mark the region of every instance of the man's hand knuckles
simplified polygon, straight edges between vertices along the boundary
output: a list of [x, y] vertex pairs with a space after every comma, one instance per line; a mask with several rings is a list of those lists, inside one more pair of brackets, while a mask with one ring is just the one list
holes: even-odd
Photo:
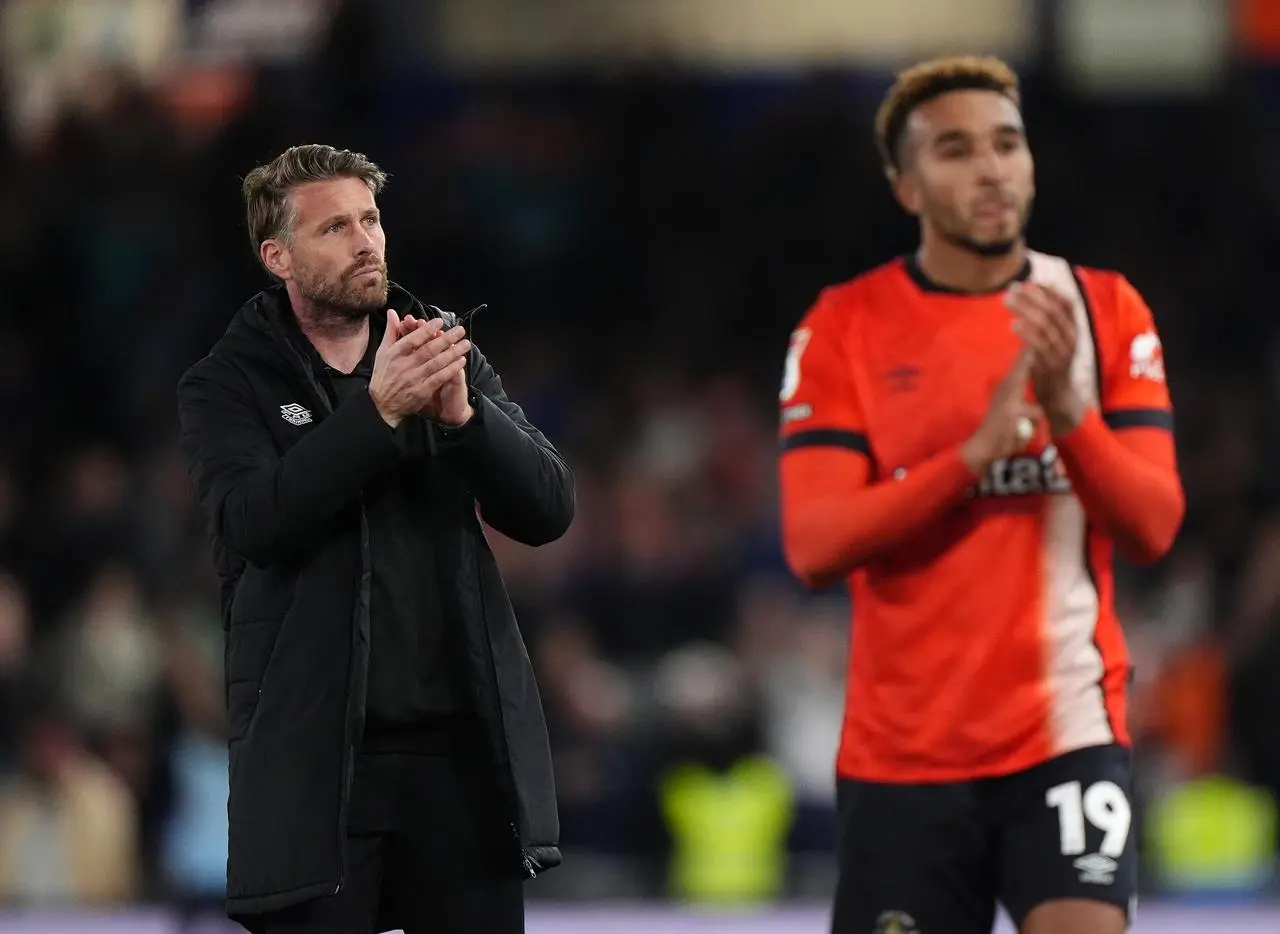
[[407, 343], [411, 351], [417, 351], [433, 339], [437, 332], [429, 324], [417, 328], [409, 335], [401, 340], [402, 342]]

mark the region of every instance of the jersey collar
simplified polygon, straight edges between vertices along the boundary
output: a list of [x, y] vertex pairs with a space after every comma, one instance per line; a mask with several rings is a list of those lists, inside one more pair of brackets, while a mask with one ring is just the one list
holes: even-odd
[[919, 264], [915, 254], [908, 254], [902, 258], [905, 270], [914, 283], [925, 293], [977, 297], [997, 294], [1005, 290], [1012, 282], [1029, 280], [1031, 273], [1031, 264], [1029, 256], [1017, 273], [1008, 281], [993, 289], [980, 291], [969, 291], [950, 287], [937, 282], [928, 277]]

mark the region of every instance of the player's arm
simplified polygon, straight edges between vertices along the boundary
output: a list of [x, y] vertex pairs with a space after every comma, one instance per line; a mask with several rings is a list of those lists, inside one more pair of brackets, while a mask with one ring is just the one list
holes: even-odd
[[535, 547], [560, 538], [569, 529], [575, 510], [574, 478], [571, 470], [548, 439], [528, 421], [521, 408], [510, 400], [497, 373], [478, 348], [472, 347], [470, 367], [471, 400], [475, 413], [464, 428], [441, 432], [440, 450], [459, 464], [476, 494], [483, 520], [515, 541]]
[[912, 469], [905, 477], [872, 482], [871, 449], [837, 318], [822, 299], [792, 336], [781, 394], [781, 451], [779, 457], [782, 538], [785, 557], [793, 573], [808, 586], [818, 588], [834, 583], [859, 567], [888, 552], [926, 528], [961, 501], [976, 478], [958, 448], [942, 452]]
[[[551, 442], [529, 422], [522, 409], [507, 396], [500, 376], [474, 343], [469, 350], [466, 378], [473, 415], [461, 427], [434, 426], [437, 449], [461, 470], [479, 505], [481, 517], [496, 530], [522, 544], [536, 546], [552, 542], [567, 532], [575, 511], [574, 474]], [[438, 311], [434, 323], [407, 315], [401, 324], [401, 335], [429, 326], [438, 334], [441, 327], [452, 327], [460, 320]]]
[[1132, 285], [1118, 275], [1105, 288], [1114, 291], [1105, 310], [1115, 315], [1110, 321], [1097, 321], [1102, 346], [1100, 407], [1087, 409], [1077, 427], [1055, 440], [1065, 468], [1090, 520], [1107, 530], [1124, 556], [1141, 564], [1158, 560], [1170, 550], [1185, 513], [1185, 498], [1177, 467], [1171, 402], [1165, 377], [1162, 349], [1150, 309]]
[[178, 391], [181, 446], [212, 528], [233, 552], [260, 566], [270, 564], [311, 543], [316, 535], [340, 510], [354, 501], [365, 483], [395, 462], [398, 450], [391, 431], [367, 393], [357, 393], [307, 433], [282, 456], [278, 455], [269, 430], [262, 420], [244, 375], [213, 355], [196, 364], [181, 380]]

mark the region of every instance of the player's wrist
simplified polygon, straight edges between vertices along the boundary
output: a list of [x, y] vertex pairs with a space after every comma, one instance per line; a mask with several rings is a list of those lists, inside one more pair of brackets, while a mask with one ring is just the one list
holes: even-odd
[[370, 387], [369, 394], [375, 409], [384, 422], [393, 430], [396, 429], [404, 417], [402, 413], [392, 411], [386, 401], [380, 398], [379, 394]]
[[442, 413], [438, 421], [442, 428], [454, 431], [460, 430], [468, 425], [475, 415], [475, 410], [469, 402], [462, 411], [456, 412]]
[[960, 458], [966, 467], [976, 480], [985, 475], [996, 458], [990, 445], [980, 435], [975, 435], [962, 444], [960, 450]]
[[1045, 406], [1045, 413], [1052, 436], [1056, 439], [1072, 433], [1083, 421], [1088, 408], [1085, 402], [1073, 388], [1067, 388], [1054, 396], [1049, 405]]

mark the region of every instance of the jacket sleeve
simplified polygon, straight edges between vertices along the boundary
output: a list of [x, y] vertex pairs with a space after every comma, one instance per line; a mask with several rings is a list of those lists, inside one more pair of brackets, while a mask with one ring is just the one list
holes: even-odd
[[473, 349], [470, 376], [474, 416], [462, 429], [450, 430], [437, 427], [440, 454], [450, 459], [474, 489], [484, 521], [500, 532], [520, 543], [537, 546], [560, 538], [569, 528], [576, 507], [572, 472], [551, 443], [526, 419], [520, 407], [507, 398], [500, 377], [478, 349]]
[[398, 449], [391, 428], [382, 420], [367, 393], [358, 393], [317, 424], [281, 456], [252, 396], [246, 377], [232, 366], [211, 355], [196, 365], [181, 379], [178, 391], [181, 448], [213, 531], [227, 547], [258, 566], [270, 565], [306, 545], [310, 537], [357, 496], [365, 483], [395, 461]]

